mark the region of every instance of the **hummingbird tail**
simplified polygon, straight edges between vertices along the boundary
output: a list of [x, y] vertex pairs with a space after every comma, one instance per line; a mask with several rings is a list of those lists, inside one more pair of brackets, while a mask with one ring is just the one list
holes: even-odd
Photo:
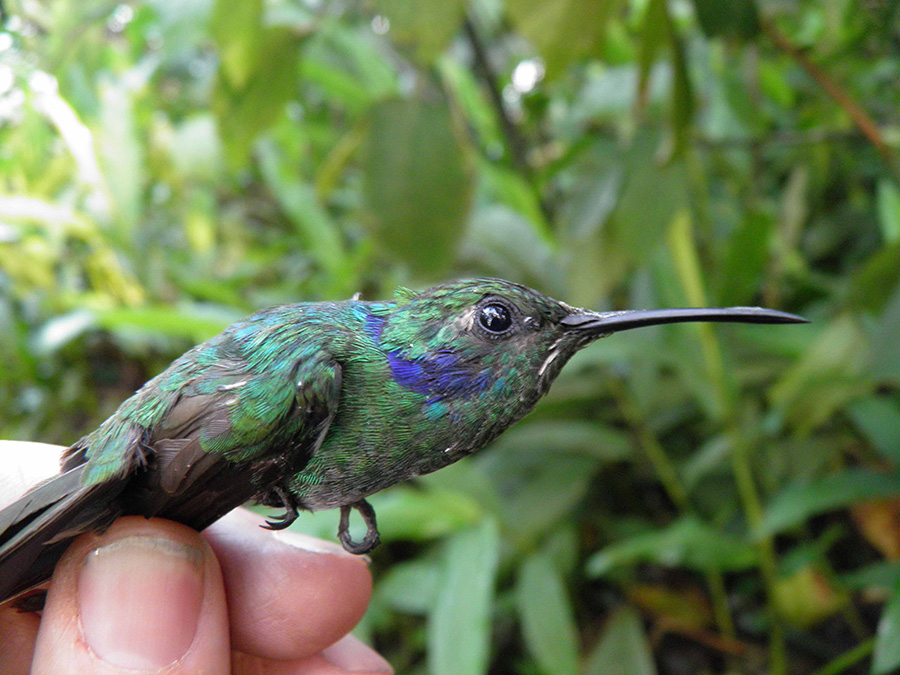
[[40, 484], [0, 512], [0, 602], [16, 597], [47, 580], [72, 538], [84, 532], [107, 528], [119, 514], [118, 510], [109, 508], [123, 487], [123, 481], [113, 481], [86, 486], [81, 483], [82, 466], [78, 466]]

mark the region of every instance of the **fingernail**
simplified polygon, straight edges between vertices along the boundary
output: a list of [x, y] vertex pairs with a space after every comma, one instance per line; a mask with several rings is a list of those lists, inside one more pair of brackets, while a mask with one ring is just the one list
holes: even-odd
[[352, 635], [347, 635], [330, 647], [322, 651], [322, 657], [331, 664], [348, 673], [394, 673], [392, 666], [377, 652]]
[[201, 550], [178, 541], [152, 536], [127, 536], [94, 549], [86, 557], [78, 574], [78, 598], [82, 631], [87, 645], [100, 659], [118, 667], [134, 669], [158, 669], [179, 660], [191, 645], [197, 629], [203, 593], [203, 555]]
[[271, 534], [279, 541], [295, 548], [314, 553], [334, 554], [348, 556], [361, 559], [370, 564], [371, 560], [368, 556], [360, 556], [347, 552], [341, 545], [314, 537], [295, 532], [283, 530], [284, 531], [275, 531]]

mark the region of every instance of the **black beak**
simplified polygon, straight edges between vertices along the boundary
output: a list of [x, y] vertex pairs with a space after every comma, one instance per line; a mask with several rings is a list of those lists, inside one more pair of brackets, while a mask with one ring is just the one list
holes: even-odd
[[690, 322], [718, 322], [775, 324], [808, 323], [806, 319], [799, 316], [779, 311], [755, 307], [732, 307], [730, 308], [699, 308], [615, 311], [607, 312], [594, 312], [586, 310], [578, 310], [562, 319], [559, 324], [566, 327], [598, 336], [645, 326], [673, 323]]

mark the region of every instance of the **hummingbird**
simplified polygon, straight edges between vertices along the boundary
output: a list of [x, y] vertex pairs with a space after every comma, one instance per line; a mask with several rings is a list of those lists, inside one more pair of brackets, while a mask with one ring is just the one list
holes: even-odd
[[[80, 533], [103, 530], [122, 514], [168, 518], [201, 530], [247, 500], [285, 511], [266, 523], [271, 530], [288, 527], [302, 510], [341, 509], [338, 539], [351, 553], [364, 554], [380, 543], [375, 514], [366, 497], [395, 483], [440, 469], [482, 448], [532, 409], [573, 354], [595, 340], [620, 331], [666, 323], [704, 321], [780, 324], [806, 322], [801, 316], [755, 307], [636, 310], [599, 312], [573, 307], [524, 286], [503, 280], [485, 278], [444, 283], [417, 293], [401, 288], [390, 301], [351, 300], [280, 305], [257, 312], [182, 355], [128, 399], [95, 430], [64, 451], [60, 474], [32, 489], [0, 513], [0, 600], [12, 598], [48, 579], [67, 544]], [[358, 511], [367, 527], [365, 537], [355, 542], [348, 531], [351, 508]]]

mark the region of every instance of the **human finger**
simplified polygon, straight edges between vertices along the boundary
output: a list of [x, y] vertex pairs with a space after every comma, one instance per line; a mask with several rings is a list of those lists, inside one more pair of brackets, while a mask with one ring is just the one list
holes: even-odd
[[356, 675], [381, 675], [392, 674], [393, 670], [383, 658], [352, 635], [348, 635], [319, 654], [301, 660], [281, 661], [267, 659], [242, 653], [236, 652], [233, 659], [233, 675], [345, 675], [349, 673]]
[[30, 671], [33, 650], [39, 623], [39, 619], [35, 614], [19, 612], [10, 605], [0, 606], [0, 634], [3, 646], [0, 650], [0, 673], [7, 675], [27, 675]]
[[33, 674], [114, 675], [144, 671], [164, 672], [170, 675], [201, 672], [228, 673], [231, 664], [227, 608], [220, 570], [211, 549], [193, 529], [167, 520], [128, 517], [119, 519], [104, 534], [85, 534], [76, 539], [57, 565], [52, 578], [34, 652]]
[[317, 654], [347, 634], [363, 616], [371, 596], [372, 580], [366, 559], [345, 552], [339, 545], [291, 532], [272, 532], [261, 528], [262, 518], [239, 508], [203, 532], [220, 562], [231, 612], [232, 645], [236, 650], [268, 659], [295, 660]]

